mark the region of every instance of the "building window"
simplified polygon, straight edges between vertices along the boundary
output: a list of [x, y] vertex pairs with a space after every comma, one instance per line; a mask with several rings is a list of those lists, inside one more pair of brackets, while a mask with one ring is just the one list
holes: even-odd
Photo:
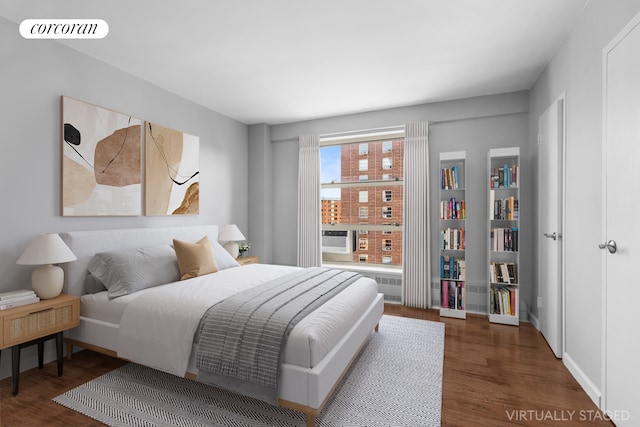
[[[402, 253], [402, 218], [400, 207], [404, 201], [403, 179], [404, 127], [394, 129], [320, 137], [321, 185], [322, 204], [327, 198], [336, 201], [337, 213], [331, 216], [328, 211], [323, 218], [322, 232], [346, 233], [347, 250], [338, 250], [330, 245], [328, 239], [326, 247], [323, 239], [322, 262], [359, 263], [397, 268], [401, 268]], [[397, 221], [390, 219], [392, 213], [401, 218]], [[391, 257], [391, 241], [396, 246]], [[333, 223], [326, 223], [325, 218], [330, 219]], [[396, 206], [395, 211], [390, 207]]]
[[366, 251], [368, 248], [368, 239], [366, 238], [359, 238], [359, 244], [358, 249], [362, 251]]
[[390, 153], [392, 150], [392, 141], [388, 140], [382, 142], [382, 153]]

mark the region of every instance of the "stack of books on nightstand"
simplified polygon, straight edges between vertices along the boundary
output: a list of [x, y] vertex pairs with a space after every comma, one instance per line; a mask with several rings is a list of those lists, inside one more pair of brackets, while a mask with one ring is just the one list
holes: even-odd
[[30, 290], [19, 290], [15, 291], [0, 293], [0, 310], [3, 310], [24, 305], [35, 303], [40, 301], [40, 298], [36, 295], [34, 291]]

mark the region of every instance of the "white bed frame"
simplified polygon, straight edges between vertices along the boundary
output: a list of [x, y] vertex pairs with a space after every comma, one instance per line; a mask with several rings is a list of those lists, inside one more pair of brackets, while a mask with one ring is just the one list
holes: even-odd
[[[304, 368], [289, 364], [283, 364], [281, 370], [279, 400], [279, 405], [306, 414], [307, 426], [314, 426], [316, 417], [321, 411], [369, 336], [373, 329], [377, 330], [384, 306], [383, 295], [379, 293], [374, 301], [347, 333], [327, 355], [314, 368]], [[88, 264], [95, 253], [133, 247], [141, 247], [167, 243], [171, 243], [173, 238], [189, 241], [197, 241], [205, 235], [214, 240], [218, 238], [218, 227], [214, 225], [196, 226], [132, 229], [65, 232], [59, 234], [71, 249], [78, 259], [65, 265], [65, 284], [63, 292], [74, 295], [84, 295], [84, 283]], [[70, 358], [74, 345], [117, 357], [116, 344], [118, 325], [95, 320], [80, 316], [80, 326], [66, 332], [67, 354]], [[187, 377], [195, 379], [195, 368], [191, 363]]]

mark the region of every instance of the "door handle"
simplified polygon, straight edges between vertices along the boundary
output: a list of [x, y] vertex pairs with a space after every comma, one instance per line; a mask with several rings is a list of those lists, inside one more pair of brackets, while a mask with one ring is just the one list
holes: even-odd
[[557, 232], [552, 232], [554, 233], [544, 233], [544, 237], [553, 239], [555, 241], [558, 237], [559, 236], [555, 233]]
[[605, 249], [605, 248], [612, 254], [616, 253], [617, 249], [617, 245], [615, 241], [613, 240], [609, 240], [608, 242], [601, 244], [599, 244], [599, 248], [601, 249]]

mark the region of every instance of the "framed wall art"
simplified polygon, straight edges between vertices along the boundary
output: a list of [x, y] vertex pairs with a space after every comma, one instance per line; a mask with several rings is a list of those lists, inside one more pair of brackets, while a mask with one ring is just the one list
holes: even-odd
[[141, 215], [141, 147], [142, 123], [140, 119], [68, 97], [62, 96], [62, 216], [132, 216]]
[[150, 216], [159, 215], [197, 215], [199, 211], [199, 137], [148, 122], [145, 122], [145, 214]]

